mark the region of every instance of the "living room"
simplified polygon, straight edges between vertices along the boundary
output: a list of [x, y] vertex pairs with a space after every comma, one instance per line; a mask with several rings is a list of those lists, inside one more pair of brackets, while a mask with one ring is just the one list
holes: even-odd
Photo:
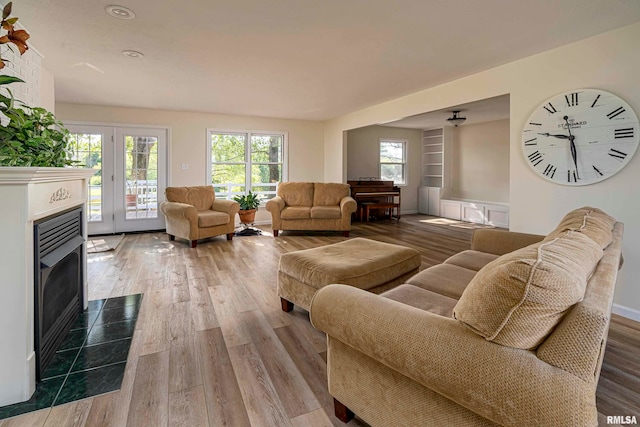
[[[640, 321], [640, 292], [633, 279], [640, 274], [639, 252], [640, 226], [634, 222], [637, 199], [634, 183], [640, 180], [640, 167], [637, 158], [612, 178], [587, 186], [565, 186], [552, 183], [534, 174], [522, 149], [522, 130], [534, 109], [556, 94], [583, 88], [601, 89], [617, 95], [640, 112], [640, 88], [637, 84], [640, 66], [636, 40], [640, 40], [640, 12], [636, 6], [622, 0], [613, 6], [605, 2], [596, 2], [602, 11], [619, 7], [626, 12], [618, 12], [610, 25], [596, 32], [573, 35], [542, 50], [529, 50], [527, 46], [511, 46], [512, 55], [483, 68], [468, 67], [462, 72], [450, 71], [455, 78], [428, 81], [410, 89], [393, 87], [393, 96], [381, 87], [380, 94], [362, 100], [361, 104], [340, 104], [341, 109], [314, 119], [311, 106], [294, 104], [301, 114], [287, 116], [284, 97], [273, 105], [272, 115], [266, 113], [269, 104], [250, 105], [242, 112], [244, 102], [232, 100], [228, 111], [191, 108], [161, 108], [159, 100], [147, 87], [123, 101], [74, 102], [73, 76], [91, 72], [98, 81], [107, 76], [78, 62], [93, 64], [93, 59], [79, 59], [65, 68], [53, 61], [55, 72], [46, 68], [56, 50], [42, 49], [44, 56], [40, 92], [41, 103], [65, 123], [159, 126], [169, 129], [168, 182], [170, 186], [204, 185], [208, 182], [206, 129], [280, 131], [288, 133], [287, 181], [346, 182], [349, 177], [349, 132], [371, 126], [380, 126], [418, 114], [452, 109], [457, 106], [502, 96], [509, 96], [509, 145], [506, 199], [492, 201], [509, 203], [509, 230], [519, 232], [548, 234], [568, 211], [585, 205], [598, 207], [625, 224], [623, 251], [625, 262], [618, 275], [613, 312], [633, 321]], [[237, 268], [247, 268], [250, 281], [262, 284], [274, 293], [275, 271], [279, 254], [295, 248], [310, 248], [332, 240], [323, 236], [314, 236], [297, 244], [290, 238], [266, 245], [273, 251], [254, 255], [260, 245], [233, 240], [238, 249], [230, 251], [217, 246], [224, 241], [213, 239], [195, 253], [183, 248], [176, 249], [179, 256], [173, 259], [156, 254], [171, 248], [158, 234], [128, 236], [119, 256], [124, 266], [100, 264], [101, 257], [94, 258], [108, 273], [92, 273], [101, 291], [94, 294], [98, 298], [107, 298], [117, 284], [120, 292], [144, 293], [149, 282], [163, 279], [153, 269], [202, 279], [207, 265], [213, 270], [208, 280], [224, 282], [245, 280]], [[272, 310], [275, 298], [247, 287], [237, 294], [226, 294], [222, 287], [207, 292], [202, 283], [191, 285], [192, 298], [208, 298], [207, 307], [214, 306], [219, 319], [209, 319], [208, 325], [226, 325], [228, 335], [232, 329], [228, 308], [248, 301], [243, 321], [290, 327], [279, 331], [278, 339], [295, 347], [294, 332], [306, 331], [306, 339], [322, 349], [322, 342], [302, 311], [294, 310], [293, 321]], [[229, 351], [235, 363], [269, 350], [269, 343], [275, 339], [272, 331], [246, 332], [239, 328]], [[144, 339], [130, 350], [146, 358], [142, 368], [149, 376], [157, 370], [169, 369], [171, 344], [165, 335], [155, 344]], [[178, 398], [207, 405], [201, 383], [185, 380], [185, 384], [157, 393], [161, 400], [174, 393], [176, 407], [181, 407]], [[35, 19], [36, 2], [14, 2], [14, 12], [32, 35], [33, 48], [50, 45], [29, 21], [30, 14]], [[169, 334], [166, 323], [158, 326], [148, 314], [141, 314], [142, 325], [159, 334]], [[161, 308], [171, 298], [168, 285], [148, 296]], [[155, 67], [177, 66], [177, 74], [189, 81], [187, 65], [168, 64], [156, 58]], [[567, 14], [572, 2], [565, 2], [560, 6], [547, 1], [550, 16], [557, 6]], [[135, 372], [127, 377], [122, 389], [133, 393]], [[172, 301], [175, 319], [185, 314], [186, 307]], [[98, 400], [106, 408], [116, 406], [119, 399], [107, 397]], [[215, 332], [199, 338], [219, 344], [223, 337]], [[318, 353], [308, 354], [314, 361], [314, 375], [322, 371]], [[184, 82], [178, 82], [172, 96], [191, 91]], [[285, 405], [287, 421], [294, 418], [289, 410], [300, 402], [293, 399]], [[141, 73], [124, 58], [112, 61], [132, 69], [132, 74]], [[260, 339], [264, 347], [248, 349], [239, 347]], [[200, 92], [201, 103], [216, 95], [214, 90]], [[400, 229], [397, 241], [412, 239], [408, 231]], [[126, 413], [123, 419], [133, 425], [142, 419]], [[301, 395], [307, 397], [315, 391], [298, 384]], [[265, 414], [254, 408], [247, 408], [254, 420]], [[154, 264], [146, 266], [144, 252], [153, 253]], [[259, 221], [270, 221], [270, 215], [261, 207]], [[263, 280], [258, 265], [263, 262], [269, 272]], [[238, 262], [238, 256], [253, 256], [253, 262]], [[310, 413], [317, 409], [316, 402], [302, 407]], [[316, 82], [293, 76], [315, 88]], [[247, 362], [242, 371], [247, 375], [253, 367]], [[243, 389], [236, 394], [246, 396], [252, 392]], [[301, 425], [313, 424], [310, 418], [305, 418]], [[260, 397], [269, 399], [269, 387]], [[278, 90], [266, 85], [269, 95]], [[281, 355], [282, 349], [274, 343], [275, 352]], [[78, 404], [88, 415], [92, 409]], [[28, 8], [29, 13], [21, 13], [21, 4]], [[142, 402], [134, 401], [132, 405], [143, 408]], [[145, 52], [146, 61], [155, 55]], [[346, 99], [359, 90], [347, 92]], [[142, 394], [141, 383], [134, 388]], [[89, 92], [92, 88], [84, 86], [81, 91]], [[271, 373], [275, 365], [264, 368]], [[139, 98], [138, 105], [129, 100]], [[166, 415], [167, 406], [159, 412]], [[206, 351], [213, 352], [214, 343]], [[185, 348], [196, 345], [190, 341]]]

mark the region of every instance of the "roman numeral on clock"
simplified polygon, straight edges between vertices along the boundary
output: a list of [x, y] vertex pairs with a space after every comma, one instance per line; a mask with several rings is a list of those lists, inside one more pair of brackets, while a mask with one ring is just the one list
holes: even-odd
[[542, 107], [549, 112], [551, 114], [553, 114], [557, 112], [557, 111], [554, 106], [550, 103]]
[[524, 146], [532, 146], [537, 145], [537, 142], [533, 142], [537, 140], [537, 138], [531, 138], [533, 139], [525, 140]]
[[597, 95], [597, 96], [594, 101], [591, 105], [591, 108], [595, 107], [595, 106], [601, 95]]
[[622, 160], [626, 159], [627, 153], [611, 148], [607, 154], [612, 157]]
[[626, 111], [623, 107], [620, 107], [615, 110], [607, 114], [608, 119], [612, 119], [616, 117]]
[[634, 129], [632, 128], [620, 128], [622, 129], [617, 129], [614, 131], [615, 137], [615, 139], [628, 138], [633, 138], [634, 136]]
[[556, 167], [550, 164], [548, 164], [543, 173], [544, 173], [544, 175], [553, 179], [556, 171], [557, 169]]
[[572, 93], [569, 95], [565, 95], [565, 99], [567, 103], [567, 106], [571, 107], [573, 106], [577, 106], [578, 104], [578, 93]]
[[603, 173], [594, 165], [592, 165], [593, 168], [598, 175], [603, 176]]
[[528, 157], [531, 163], [533, 163], [534, 166], [537, 166], [541, 161], [542, 163], [543, 158], [542, 154], [537, 151], [535, 151], [535, 152], [528, 155]]
[[542, 126], [542, 124], [540, 123], [533, 122], [529, 122], [530, 125], [535, 126]]
[[576, 170], [567, 170], [567, 182], [575, 182], [577, 183], [578, 176], [577, 175]]

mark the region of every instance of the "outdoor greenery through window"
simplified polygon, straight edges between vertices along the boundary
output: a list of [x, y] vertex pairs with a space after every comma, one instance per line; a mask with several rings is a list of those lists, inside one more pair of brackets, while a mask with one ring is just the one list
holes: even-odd
[[275, 197], [277, 184], [286, 179], [286, 133], [276, 133], [272, 134], [253, 132], [221, 132], [209, 131], [210, 173], [210, 182], [213, 186], [218, 198], [232, 199], [236, 195], [251, 191], [260, 195], [263, 201]]
[[397, 185], [406, 184], [406, 140], [380, 140], [380, 176], [382, 180], [391, 180]]

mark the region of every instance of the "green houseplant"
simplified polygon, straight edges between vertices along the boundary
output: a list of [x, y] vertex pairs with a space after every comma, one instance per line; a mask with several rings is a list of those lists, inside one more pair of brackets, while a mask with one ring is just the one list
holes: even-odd
[[240, 210], [239, 214], [240, 220], [243, 224], [250, 224], [254, 222], [255, 218], [255, 214], [258, 208], [261, 203], [261, 196], [250, 191], [244, 195], [237, 195], [232, 199], [237, 202], [238, 202], [240, 206]]
[[[50, 112], [43, 108], [28, 106], [14, 99], [13, 95], [7, 85], [15, 83], [25, 83], [20, 78], [6, 75], [0, 75], [0, 88], [6, 88], [6, 94], [0, 92], [0, 112], [4, 114], [5, 119], [0, 127], [0, 166], [45, 167], [60, 167], [76, 165], [78, 162], [71, 160], [69, 147], [70, 143], [70, 133], [58, 119]], [[29, 34], [24, 30], [15, 30], [14, 25], [19, 18], [10, 16], [12, 3], [7, 3], [2, 12], [1, 30], [6, 30], [6, 34], [0, 37], [0, 46], [5, 45], [11, 50], [11, 45], [16, 46], [20, 55], [24, 54], [28, 49], [26, 42], [29, 38]], [[0, 56], [0, 69], [4, 68], [6, 60]]]

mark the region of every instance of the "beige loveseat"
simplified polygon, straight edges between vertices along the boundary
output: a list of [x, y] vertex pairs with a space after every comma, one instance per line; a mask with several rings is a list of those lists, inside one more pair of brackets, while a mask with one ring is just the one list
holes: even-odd
[[172, 241], [177, 237], [189, 240], [192, 248], [196, 248], [198, 240], [210, 237], [226, 234], [228, 240], [232, 240], [235, 228], [235, 217], [241, 207], [236, 201], [216, 199], [213, 186], [192, 186], [190, 187], [167, 187], [165, 192], [167, 200], [161, 203], [160, 208], [166, 219], [166, 231]]
[[336, 183], [290, 182], [282, 182], [277, 189], [277, 196], [267, 202], [266, 207], [272, 216], [272, 226], [274, 237], [278, 236], [279, 230], [313, 230], [342, 231], [347, 238], [351, 229], [351, 215], [356, 209], [356, 202], [350, 195], [350, 188], [348, 184]]
[[453, 256], [442, 264], [423, 270], [403, 284], [378, 296], [350, 286], [331, 285], [319, 290], [311, 303], [310, 315], [313, 325], [328, 334], [328, 371], [329, 391], [335, 399], [336, 415], [346, 422], [354, 413], [373, 426], [494, 426], [597, 426], [596, 389], [605, 348], [617, 273], [621, 261], [622, 224], [597, 209], [583, 208], [569, 213], [555, 230], [545, 237], [494, 230], [477, 230], [473, 236], [472, 249]]

